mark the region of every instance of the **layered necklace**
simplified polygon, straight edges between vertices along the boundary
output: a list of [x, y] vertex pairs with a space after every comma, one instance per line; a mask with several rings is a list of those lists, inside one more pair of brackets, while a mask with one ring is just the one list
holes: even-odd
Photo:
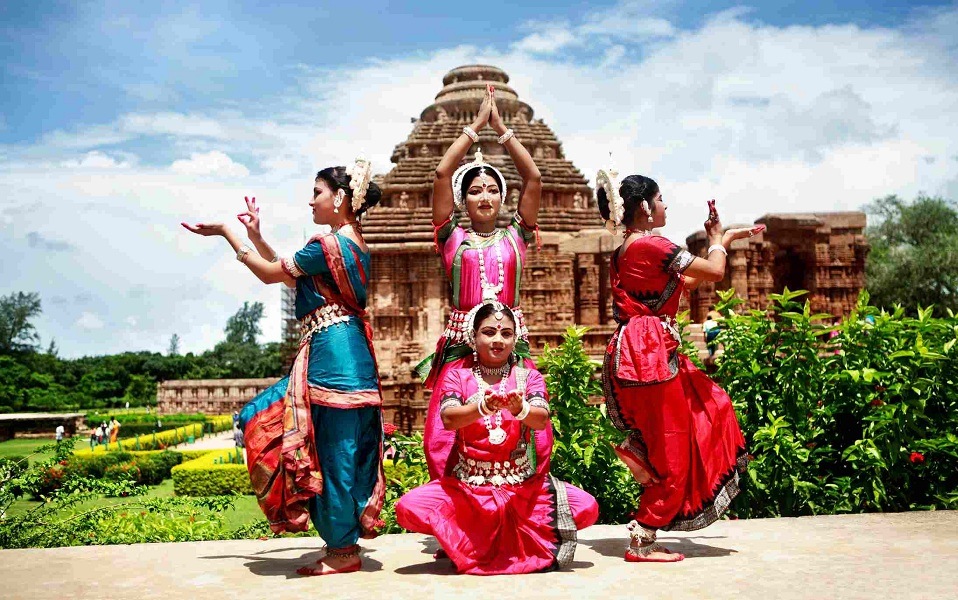
[[493, 245], [498, 265], [498, 283], [495, 285], [490, 284], [487, 275], [483, 248], [477, 248], [480, 277], [480, 283], [482, 290], [482, 301], [492, 301], [497, 299], [498, 295], [502, 290], [505, 282], [504, 271], [504, 262], [501, 248], [501, 244], [497, 243]]
[[[488, 438], [490, 443], [494, 445], [499, 445], [505, 442], [507, 435], [501, 426], [503, 421], [502, 417], [501, 410], [496, 410], [494, 414], [486, 415], [482, 417], [485, 426], [488, 432]], [[472, 369], [478, 385], [480, 393], [484, 396], [487, 389], [491, 387], [483, 378], [483, 368], [480, 364]], [[508, 363], [501, 368], [493, 369], [487, 369], [489, 373], [496, 371], [501, 372], [505, 368], [505, 373], [501, 378], [499, 383], [497, 392], [499, 396], [504, 396], [506, 383], [511, 366]]]

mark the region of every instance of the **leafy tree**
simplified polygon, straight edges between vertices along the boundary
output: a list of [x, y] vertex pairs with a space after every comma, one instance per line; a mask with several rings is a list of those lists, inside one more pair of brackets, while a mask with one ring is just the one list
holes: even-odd
[[908, 203], [895, 196], [888, 196], [870, 205], [867, 210], [878, 218], [878, 224], [868, 229], [868, 238], [872, 248], [866, 266], [866, 286], [875, 305], [889, 309], [900, 303], [910, 315], [916, 315], [918, 307], [934, 305], [935, 316], [944, 316], [948, 310], [958, 311], [958, 205], [945, 199], [920, 195], [914, 202]]
[[226, 337], [226, 342], [236, 344], [256, 344], [256, 337], [262, 333], [258, 323], [262, 319], [264, 308], [262, 302], [255, 302], [251, 304], [248, 302], [244, 302], [244, 306], [228, 319], [225, 329]]
[[180, 341], [180, 337], [175, 332], [171, 337], [169, 343], [167, 354], [170, 356], [175, 356], [179, 355]]
[[31, 320], [41, 314], [41, 303], [39, 294], [18, 292], [0, 297], [0, 353], [8, 353], [18, 351], [34, 351], [39, 343], [39, 337]]

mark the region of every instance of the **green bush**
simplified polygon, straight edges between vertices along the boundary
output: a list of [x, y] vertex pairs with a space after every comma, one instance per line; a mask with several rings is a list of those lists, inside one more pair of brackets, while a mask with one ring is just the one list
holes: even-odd
[[3, 474], [7, 477], [18, 477], [29, 467], [29, 460], [27, 456], [15, 455], [11, 455], [0, 459], [0, 474]]
[[410, 436], [394, 432], [386, 437], [386, 447], [392, 451], [393, 459], [383, 461], [386, 486], [384, 505], [380, 517], [384, 524], [380, 529], [380, 533], [400, 533], [406, 531], [398, 525], [395, 515], [395, 504], [407, 492], [429, 481], [428, 470], [426, 466], [422, 434], [417, 432]]
[[210, 452], [196, 459], [181, 464], [171, 469], [175, 493], [179, 496], [206, 496], [240, 494], [253, 494], [247, 469], [244, 464], [231, 464], [227, 462], [235, 453], [235, 449], [224, 449]]
[[855, 310], [842, 320], [810, 312], [808, 302], [797, 302], [805, 292], [786, 291], [770, 296], [774, 303], [768, 311], [734, 311], [742, 302], [725, 292], [718, 309], [725, 315], [719, 339], [725, 351], [717, 360], [716, 377], [732, 398], [754, 459], [749, 466], [751, 485], [745, 485], [744, 498], [734, 504], [737, 515], [755, 517], [958, 508], [958, 348], [958, 321], [952, 313], [945, 318], [933, 318], [931, 309], [918, 310], [918, 318], [907, 317], [901, 307], [889, 313], [868, 305], [868, 294], [863, 292]]
[[70, 457], [67, 468], [69, 472], [87, 477], [99, 478], [105, 476], [110, 468], [120, 464], [135, 464], [138, 470], [138, 474], [134, 480], [138, 484], [157, 485], [171, 476], [171, 469], [182, 462], [206, 454], [210, 450], [183, 452], [165, 450], [163, 451], [151, 451], [133, 452], [117, 451], [101, 453], [77, 452]]
[[612, 447], [624, 440], [624, 433], [617, 430], [599, 407], [589, 404], [589, 399], [602, 393], [601, 386], [595, 375], [598, 365], [589, 360], [581, 339], [587, 328], [571, 327], [565, 332], [563, 344], [556, 348], [546, 347], [538, 363], [539, 369], [545, 374], [555, 438], [550, 471], [557, 478], [585, 490], [595, 497], [600, 507], [599, 523], [626, 523], [636, 509], [639, 487], [628, 470], [618, 459]]

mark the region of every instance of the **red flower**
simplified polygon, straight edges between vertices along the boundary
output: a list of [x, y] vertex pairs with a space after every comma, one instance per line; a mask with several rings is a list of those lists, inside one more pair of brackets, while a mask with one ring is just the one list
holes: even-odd
[[806, 447], [810, 449], [813, 449], [817, 447], [817, 443], [813, 442], [810, 442], [806, 444]]
[[871, 406], [876, 407], [880, 407], [884, 405], [885, 404], [882, 399], [878, 398], [873, 400], [870, 403]]
[[384, 434], [388, 436], [394, 434], [398, 430], [397, 426], [391, 423], [384, 423], [383, 428]]
[[923, 454], [919, 452], [912, 452], [910, 455], [910, 461], [915, 464], [919, 464], [924, 462], [925, 458]]
[[65, 459], [58, 462], [62, 466], [67, 466], [69, 463], [69, 461]]

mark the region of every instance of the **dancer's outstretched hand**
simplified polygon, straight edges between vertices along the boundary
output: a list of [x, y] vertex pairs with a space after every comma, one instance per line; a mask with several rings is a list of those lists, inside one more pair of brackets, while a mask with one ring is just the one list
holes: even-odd
[[237, 215], [238, 220], [246, 227], [247, 233], [250, 238], [256, 237], [260, 237], [260, 219], [259, 215], [260, 209], [256, 205], [256, 198], [243, 197], [246, 203], [247, 210]]
[[759, 225], [749, 228], [744, 228], [730, 229], [724, 232], [723, 239], [723, 245], [728, 246], [732, 241], [754, 236], [765, 231], [767, 227], [764, 225]]
[[486, 409], [494, 411], [502, 409], [503, 397], [496, 393], [490, 388], [486, 388], [484, 397]]
[[200, 223], [195, 225], [191, 225], [181, 221], [181, 225], [188, 230], [196, 234], [204, 236], [221, 236], [225, 235], [226, 229], [225, 225], [221, 223]]
[[495, 88], [491, 84], [487, 86], [487, 93], [491, 103], [491, 115], [490, 113], [489, 123], [493, 130], [495, 130], [497, 134], [502, 135], [506, 132], [507, 128], [503, 122], [498, 110], [495, 94]]

